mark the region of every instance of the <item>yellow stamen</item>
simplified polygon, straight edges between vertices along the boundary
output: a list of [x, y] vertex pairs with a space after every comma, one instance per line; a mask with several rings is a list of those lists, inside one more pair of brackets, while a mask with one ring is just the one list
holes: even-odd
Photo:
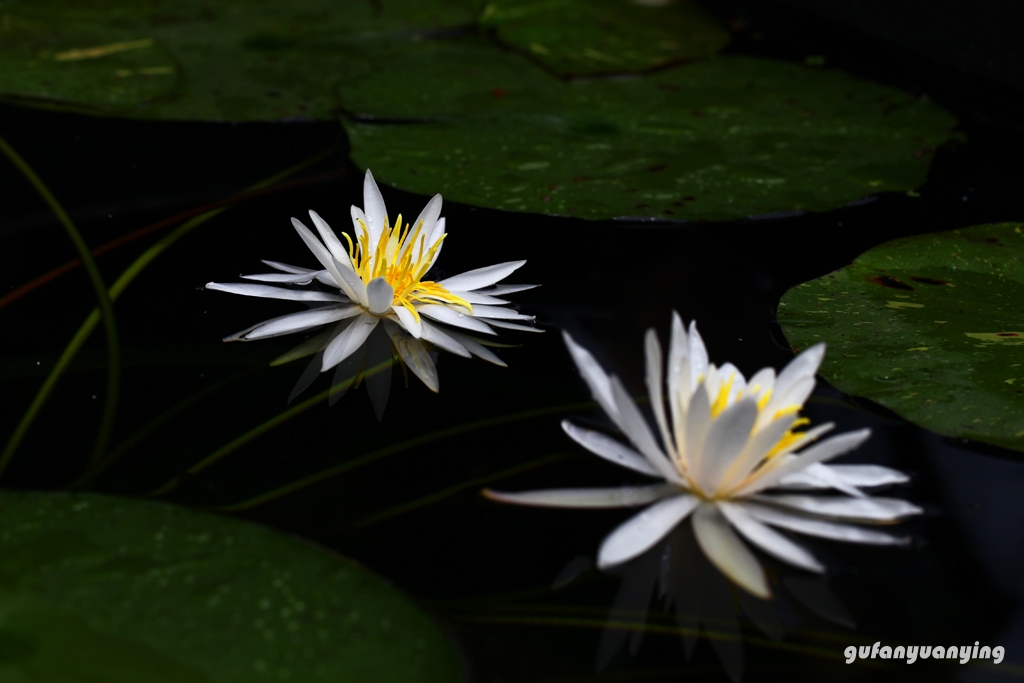
[[716, 418], [728, 405], [730, 391], [736, 375], [731, 375], [728, 380], [721, 384], [717, 395], [714, 402], [711, 406], [711, 417]]

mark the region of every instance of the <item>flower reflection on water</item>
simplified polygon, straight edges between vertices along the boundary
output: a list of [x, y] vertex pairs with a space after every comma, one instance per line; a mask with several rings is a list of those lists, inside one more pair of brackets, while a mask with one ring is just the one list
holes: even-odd
[[[487, 497], [503, 502], [541, 506], [591, 508], [650, 506], [615, 529], [601, 544], [597, 565], [603, 569], [623, 564], [650, 549], [689, 516], [693, 519], [693, 534], [706, 557], [734, 583], [759, 598], [772, 595], [761, 563], [733, 531], [779, 560], [808, 571], [823, 573], [825, 568], [811, 553], [771, 527], [837, 540], [880, 545], [904, 544], [907, 539], [843, 522], [885, 524], [922, 511], [902, 499], [866, 496], [862, 488], [905, 482], [908, 478], [899, 471], [875, 465], [827, 465], [822, 463], [855, 448], [870, 436], [868, 429], [837, 435], [796, 453], [835, 425], [829, 423], [798, 432], [809, 421], [797, 415], [816, 384], [814, 377], [825, 351], [821, 344], [800, 353], [777, 377], [771, 367], [761, 370], [748, 381], [731, 363], [719, 368], [709, 362], [704, 343], [691, 322], [688, 334], [677, 314], [673, 315], [667, 372], [667, 409], [662, 385], [662, 351], [653, 328], [646, 335], [646, 380], [652, 408], [663, 447], [618, 378], [606, 374], [590, 353], [565, 336], [570, 353], [597, 403], [629, 440], [631, 447], [600, 432], [563, 422], [565, 433], [590, 451], [617, 464], [664, 481], [659, 484], [601, 489], [569, 489], [508, 493], [486, 490]], [[845, 496], [782, 494], [765, 495], [767, 490], [837, 490]]]
[[[364, 208], [350, 207], [355, 241], [346, 233], [347, 250], [327, 223], [314, 210], [308, 213], [323, 242], [294, 217], [292, 225], [323, 267], [319, 271], [267, 260], [263, 262], [279, 272], [242, 276], [249, 280], [274, 284], [208, 283], [207, 288], [249, 296], [303, 301], [315, 304], [312, 309], [261, 322], [224, 339], [249, 341], [311, 330], [326, 325], [332, 326], [275, 360], [274, 365], [314, 354], [314, 359], [291, 395], [291, 399], [307, 387], [319, 373], [335, 368], [333, 400], [337, 400], [365, 367], [368, 388], [378, 419], [382, 416], [390, 387], [390, 365], [395, 357], [435, 393], [440, 387], [432, 353], [436, 348], [465, 357], [476, 356], [497, 365], [506, 365], [486, 346], [491, 343], [475, 335], [496, 335], [494, 328], [541, 331], [529, 325], [535, 318], [515, 312], [501, 296], [537, 286], [496, 284], [526, 263], [517, 260], [468, 271], [436, 282], [424, 279], [438, 257], [446, 234], [439, 193], [430, 200], [415, 221], [403, 225], [401, 214], [391, 226], [385, 204], [369, 169], [364, 178]], [[315, 280], [337, 291], [302, 290], [274, 285], [308, 285]]]

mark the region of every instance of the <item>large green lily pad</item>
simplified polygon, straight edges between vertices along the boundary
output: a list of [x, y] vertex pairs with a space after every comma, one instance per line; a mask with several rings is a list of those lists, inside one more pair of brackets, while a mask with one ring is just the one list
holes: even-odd
[[2, 100], [118, 116], [158, 119], [232, 120], [331, 119], [336, 107], [333, 88], [338, 73], [368, 45], [385, 37], [403, 36], [410, 40], [423, 32], [473, 24], [481, 9], [479, 0], [346, 0], [291, 0], [285, 3], [268, 0], [89, 0], [8, 0], [0, 5], [0, 94]]
[[424, 195], [439, 191], [451, 200], [501, 209], [599, 219], [639, 216], [678, 220], [723, 220], [798, 210], [827, 210], [877, 192], [910, 190], [924, 182], [934, 147], [945, 141], [956, 120], [933, 102], [835, 71], [808, 68], [796, 64], [734, 56], [719, 57], [640, 77], [566, 82], [554, 79], [519, 54], [500, 51], [478, 37], [374, 46], [381, 53], [345, 75], [338, 83], [354, 160], [387, 184]]
[[780, 304], [778, 318], [789, 341], [796, 350], [824, 340], [829, 346], [820, 374], [844, 392], [871, 399], [919, 425], [948, 436], [966, 438], [1024, 451], [1024, 236], [1021, 223], [1002, 223], [890, 241], [861, 255], [850, 266], [787, 291]]
[[667, 64], [702, 58], [715, 54], [729, 42], [729, 34], [716, 20], [690, 1], [649, 3], [624, 0], [491, 0], [482, 13], [481, 24], [495, 29], [502, 42], [518, 48], [546, 67], [563, 76], [637, 72]]
[[429, 619], [379, 578], [349, 560], [262, 527], [169, 505], [88, 494], [21, 493], [0, 491], [0, 680], [13, 683], [202, 683], [280, 681], [448, 682], [461, 680], [460, 665], [451, 645]]

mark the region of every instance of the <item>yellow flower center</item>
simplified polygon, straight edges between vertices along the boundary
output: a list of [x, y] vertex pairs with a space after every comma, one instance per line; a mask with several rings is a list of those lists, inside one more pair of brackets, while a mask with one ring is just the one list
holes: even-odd
[[411, 224], [406, 223], [403, 230], [402, 216], [398, 215], [394, 226], [390, 226], [386, 216], [384, 220], [384, 230], [372, 254], [370, 248], [370, 233], [364, 221], [359, 221], [360, 229], [355, 245], [347, 233], [342, 233], [348, 243], [350, 257], [356, 273], [366, 286], [375, 278], [384, 277], [394, 292], [394, 305], [403, 305], [419, 322], [419, 316], [414, 304], [434, 303], [451, 305], [463, 308], [468, 314], [472, 314], [472, 305], [435, 282], [422, 280], [428, 270], [446, 234], [427, 249], [426, 241], [428, 236], [423, 233], [423, 221], [419, 222], [410, 234]]

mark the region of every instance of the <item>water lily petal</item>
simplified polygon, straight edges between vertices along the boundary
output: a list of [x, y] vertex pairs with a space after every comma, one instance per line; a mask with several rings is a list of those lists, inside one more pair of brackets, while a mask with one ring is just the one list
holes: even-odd
[[775, 446], [798, 418], [794, 413], [780, 417], [758, 431], [750, 438], [742, 452], [727, 469], [718, 487], [723, 490], [729, 490], [738, 485], [744, 480]]
[[[742, 496], [748, 495], [772, 486], [782, 477], [790, 473], [804, 468], [811, 464], [836, 457], [857, 447], [870, 436], [871, 430], [867, 428], [834, 436], [811, 447], [794, 456], [774, 459], [762, 468], [764, 474], [754, 477], [751, 482], [737, 491], [737, 495]], [[781, 463], [773, 467], [774, 462]]]
[[381, 319], [363, 312], [348, 327], [328, 344], [324, 351], [322, 371], [330, 369], [337, 365], [361, 347]]
[[776, 377], [774, 368], [768, 366], [760, 370], [752, 376], [748, 382], [748, 387], [759, 396], [763, 395], [766, 391], [773, 390], [775, 385]]
[[[292, 218], [292, 224], [304, 242], [317, 259], [331, 275], [334, 280], [334, 286], [340, 288], [351, 299], [364, 306], [367, 305], [365, 287], [361, 281], [357, 278], [353, 281], [351, 277], [353, 273], [347, 269], [341, 267], [328, 250], [312, 233], [306, 226], [296, 219]], [[357, 282], [359, 286], [353, 286], [353, 282]], [[345, 274], [351, 276], [346, 279]]]
[[684, 438], [685, 423], [683, 412], [688, 408], [690, 395], [690, 365], [688, 357], [688, 351], [689, 341], [681, 319], [677, 312], [672, 311], [671, 327], [667, 366], [667, 381], [670, 415], [674, 431], [674, 437], [677, 443], [682, 443]]
[[747, 445], [755, 422], [758, 416], [757, 398], [748, 397], [740, 400], [725, 409], [711, 424], [701, 450], [701, 457], [691, 473], [702, 490], [708, 493], [717, 491], [725, 474]]
[[691, 495], [683, 493], [678, 495], [663, 499], [635, 515], [612, 531], [603, 541], [598, 554], [598, 567], [604, 569], [623, 563], [641, 554], [653, 546], [689, 515], [699, 504], [699, 499]]
[[499, 366], [504, 367], [508, 366], [503, 361], [485, 346], [469, 336], [450, 330], [446, 330], [446, 333], [461, 344], [468, 351], [473, 355]]
[[206, 289], [238, 294], [248, 296], [288, 300], [322, 302], [340, 302], [344, 300], [337, 294], [315, 291], [290, 289], [265, 285], [238, 283], [218, 283], [210, 282], [205, 285]]
[[225, 341], [243, 340], [248, 341], [283, 335], [303, 331], [350, 317], [358, 315], [361, 309], [356, 305], [319, 308], [290, 314], [264, 321], [226, 338]]
[[680, 484], [684, 481], [672, 463], [657, 443], [647, 422], [619, 379], [613, 376], [611, 380], [612, 393], [618, 410], [619, 419], [617, 424], [626, 436], [651, 463], [667, 481]]
[[829, 465], [821, 464], [816, 467], [829, 470], [849, 484], [860, 488], [905, 483], [909, 481], [909, 477], [903, 472], [884, 466], [868, 464], [841, 464]]
[[883, 497], [868, 497], [860, 498], [833, 496], [780, 495], [754, 495], [753, 500], [794, 509], [805, 513], [848, 520], [860, 520], [868, 522], [890, 522], [908, 516], [922, 513], [923, 509], [902, 499]]
[[821, 364], [825, 351], [825, 344], [821, 343], [809, 347], [788, 363], [779, 375], [775, 384], [776, 392], [781, 393], [787, 391], [792, 384], [806, 377], [813, 378]]
[[[411, 223], [409, 235], [412, 235], [419, 228], [419, 235], [421, 239], [417, 239], [415, 243], [405, 246], [412, 249], [412, 261], [418, 261], [421, 254], [421, 244], [427, 251], [432, 244], [431, 238], [442, 208], [442, 198], [441, 194], [435, 194], [424, 207], [418, 217]], [[421, 222], [423, 227], [419, 227]]]
[[575, 489], [562, 489], [542, 490], [513, 493], [494, 491], [490, 489], [483, 489], [484, 496], [495, 501], [532, 506], [578, 508], [600, 508], [633, 507], [648, 504], [676, 493], [676, 488], [662, 483], [643, 486], [625, 486], [613, 488]]
[[537, 333], [542, 333], [545, 331], [540, 328], [512, 323], [505, 320], [499, 320], [488, 318], [482, 318], [488, 324], [498, 328]]
[[534, 316], [521, 314], [512, 309], [496, 306], [480, 305], [473, 307], [473, 315], [477, 317], [488, 319], [511, 320], [530, 321], [534, 321]]
[[675, 446], [668, 425], [663, 394], [662, 357], [661, 347], [654, 329], [650, 328], [646, 331], [645, 340], [646, 382], [651, 406], [662, 440], [665, 449], [674, 461], [677, 457]]
[[261, 262], [284, 273], [297, 274], [313, 274], [319, 271], [304, 268], [269, 260], [261, 260]]
[[882, 545], [903, 545], [910, 541], [908, 537], [895, 537], [879, 531], [817, 519], [813, 519], [768, 506], [748, 502], [743, 505], [755, 517], [765, 523], [807, 535], [848, 542]]
[[780, 560], [794, 566], [818, 573], [824, 572], [825, 568], [809, 551], [759, 521], [745, 509], [742, 503], [721, 501], [717, 503], [718, 508], [730, 523], [751, 543]]
[[311, 282], [315, 279], [318, 272], [327, 272], [325, 271], [310, 271], [306, 273], [295, 274], [291, 273], [279, 273], [257, 274], [241, 275], [240, 277], [244, 279], [262, 282], [270, 282], [282, 284], [294, 284], [305, 285]]
[[443, 241], [439, 242], [445, 233], [445, 218], [442, 217], [437, 220], [433, 229], [427, 241], [428, 247], [437, 243], [437, 247], [434, 251], [427, 269], [425, 273], [429, 271], [437, 260], [444, 245]]
[[684, 440], [682, 450], [679, 454], [680, 461], [691, 471], [699, 469], [704, 442], [711, 423], [710, 402], [705, 384], [701, 383], [697, 387], [696, 391], [690, 399], [689, 407], [685, 415]]
[[[439, 348], [463, 357], [471, 357], [470, 351], [458, 340], [437, 326], [427, 322], [421, 318], [420, 335], [413, 334], [414, 337], [420, 337], [425, 341], [430, 343]], [[408, 331], [408, 326], [403, 325]], [[408, 312], [403, 307], [402, 310]]]
[[579, 444], [596, 455], [619, 465], [650, 476], [661, 476], [658, 470], [641, 454], [617, 440], [600, 432], [583, 428], [573, 424], [567, 420], [563, 420], [561, 425], [566, 434]]
[[480, 304], [495, 305], [510, 304], [508, 300], [482, 294], [478, 292], [470, 292], [456, 291], [448, 290], [451, 294], [463, 299], [473, 305]]
[[369, 252], [366, 256], [374, 254], [379, 240], [385, 229], [385, 224], [388, 220], [387, 210], [382, 196], [370, 170], [366, 169], [363, 186], [364, 200], [363, 209], [369, 234]]
[[691, 321], [688, 337], [688, 357], [690, 365], [689, 379], [690, 385], [687, 389], [688, 394], [692, 396], [696, 389], [699, 378], [707, 372], [708, 366], [708, 355], [703, 341], [697, 329], [695, 321]]
[[577, 344], [567, 332], [563, 331], [563, 339], [578, 370], [591, 392], [593, 398], [607, 415], [617, 424], [618, 416], [618, 410], [613, 395], [610, 379], [596, 360], [589, 351]]
[[709, 560], [731, 580], [754, 595], [767, 599], [771, 594], [763, 569], [758, 560], [732, 530], [729, 523], [714, 504], [703, 504], [694, 512], [693, 529], [698, 543]]
[[784, 388], [780, 388], [777, 384], [770, 401], [763, 412], [766, 417], [773, 416], [776, 411], [793, 406], [802, 406], [813, 391], [816, 381], [814, 376], [805, 376], [794, 380]]
[[500, 296], [536, 288], [540, 286], [536, 284], [508, 284], [504, 285], [496, 285], [480, 293], [492, 296]]
[[435, 393], [439, 391], [439, 380], [435, 365], [421, 340], [414, 338], [397, 324], [385, 318], [384, 325], [401, 359], [406, 365], [424, 384], [429, 389]]
[[492, 335], [496, 334], [487, 324], [471, 316], [457, 311], [447, 306], [438, 304], [424, 304], [417, 307], [418, 313], [446, 324]]
[[366, 286], [368, 302], [368, 309], [371, 314], [381, 316], [385, 314], [391, 309], [394, 298], [394, 289], [387, 281], [385, 277], [381, 276], [370, 281]]
[[397, 305], [392, 307], [392, 311], [397, 318], [400, 325], [415, 338], [420, 338], [423, 333], [423, 326], [424, 322], [421, 316], [418, 320], [405, 306]]
[[351, 261], [347, 249], [343, 246], [335, 233], [327, 223], [321, 218], [317, 212], [309, 209], [308, 213], [321, 238], [334, 258], [343, 266], [347, 266], [351, 268]]
[[506, 277], [526, 263], [525, 259], [493, 265], [468, 271], [442, 280], [437, 283], [449, 290], [470, 291], [493, 285]]

